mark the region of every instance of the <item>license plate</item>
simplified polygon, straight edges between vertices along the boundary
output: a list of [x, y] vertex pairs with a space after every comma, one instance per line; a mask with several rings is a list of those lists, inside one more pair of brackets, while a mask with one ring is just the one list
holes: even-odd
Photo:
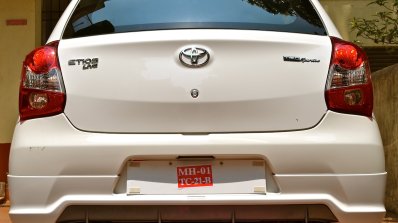
[[210, 165], [202, 165], [200, 166], [187, 166], [177, 167], [177, 172], [178, 188], [200, 187], [209, 186], [213, 186], [213, 181], [212, 166]]
[[128, 195], [149, 195], [184, 194], [188, 195], [205, 194], [251, 194], [249, 193], [263, 194], [266, 192], [265, 167], [265, 162], [260, 160], [207, 160], [190, 161], [178, 160], [165, 160], [153, 161], [150, 160], [146, 161], [130, 161], [127, 168], [127, 182], [126, 187]]

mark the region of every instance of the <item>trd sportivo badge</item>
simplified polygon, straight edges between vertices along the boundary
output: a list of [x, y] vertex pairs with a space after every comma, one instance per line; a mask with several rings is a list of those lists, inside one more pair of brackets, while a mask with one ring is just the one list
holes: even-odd
[[181, 51], [179, 58], [183, 65], [184, 65], [191, 68], [197, 68], [201, 67], [205, 65], [209, 62], [210, 59], [210, 55], [205, 49], [201, 48], [194, 47], [190, 47]]
[[98, 58], [88, 58], [86, 59], [73, 59], [68, 61], [68, 65], [71, 66], [76, 66], [74, 65], [82, 66], [83, 71], [84, 70], [91, 69], [96, 69], [98, 68], [99, 60]]
[[283, 60], [286, 62], [293, 62], [310, 63], [318, 63], [321, 61], [318, 59], [311, 59], [298, 57], [292, 56], [283, 56]]

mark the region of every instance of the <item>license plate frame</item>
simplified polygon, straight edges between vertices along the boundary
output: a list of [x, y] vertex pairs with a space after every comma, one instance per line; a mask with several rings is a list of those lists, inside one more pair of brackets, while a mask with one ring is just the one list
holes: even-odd
[[[165, 160], [150, 160], [146, 161], [129, 161], [127, 168], [127, 195], [154, 195], [203, 194], [266, 194], [266, 187], [265, 170], [266, 166], [264, 160], [201, 160], [195, 161]], [[211, 181], [200, 184], [181, 185], [180, 179], [191, 179], [196, 176], [207, 177], [211, 177]], [[201, 174], [197, 171], [203, 168], [211, 167], [210, 172]], [[179, 176], [179, 170], [184, 172], [183, 176]], [[192, 174], [188, 174], [190, 170]], [[206, 181], [204, 177], [202, 181]]]

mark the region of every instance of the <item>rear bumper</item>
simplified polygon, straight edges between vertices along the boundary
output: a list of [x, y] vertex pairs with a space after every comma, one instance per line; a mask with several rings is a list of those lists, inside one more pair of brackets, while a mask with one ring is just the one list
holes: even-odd
[[[322, 212], [313, 212], [314, 216], [318, 217], [314, 220], [324, 220], [336, 218], [339, 222], [356, 223], [370, 223], [381, 222], [385, 211], [382, 200], [384, 187], [385, 174], [374, 175], [314, 176], [280, 176], [275, 178], [283, 189], [283, 193], [269, 193], [265, 195], [249, 195], [245, 194], [192, 196], [186, 195], [141, 195], [127, 196], [123, 194], [113, 194], [112, 190], [118, 177], [54, 177], [40, 178], [10, 177], [10, 186], [13, 191], [11, 198], [13, 199], [10, 212], [11, 218], [15, 223], [32, 222], [52, 223], [58, 220], [84, 220], [83, 216], [87, 216], [92, 220], [133, 220], [137, 218], [129, 218], [133, 212], [123, 212], [127, 209], [141, 210], [145, 207], [146, 212], [154, 207], [187, 206], [191, 205], [198, 206], [216, 206], [226, 208], [232, 206], [251, 206], [255, 205], [264, 209], [264, 220], [271, 220], [280, 219], [284, 216], [283, 220], [305, 220], [307, 209], [323, 207]], [[145, 215], [146, 220], [155, 220], [152, 215]], [[209, 220], [214, 220], [209, 213], [205, 213]], [[104, 209], [92, 208], [96, 206], [107, 207]], [[28, 186], [36, 189], [27, 190]]]
[[[318, 126], [312, 129], [293, 132], [196, 135], [164, 134], [111, 134], [82, 132], [75, 129], [63, 115], [49, 118], [33, 120], [17, 125], [15, 132], [11, 152], [9, 183], [12, 205], [9, 213], [14, 223], [30, 222], [53, 223], [71, 208], [78, 207], [88, 210], [96, 205], [125, 208], [143, 205], [147, 207], [192, 205], [194, 207], [217, 206], [224, 208], [239, 206], [263, 206], [270, 210], [277, 209], [279, 214], [289, 213], [293, 206], [301, 216], [312, 205], [325, 207], [342, 223], [360, 223], [380, 222], [385, 212], [383, 203], [385, 182], [384, 157], [382, 146], [376, 122], [367, 118], [329, 112]], [[123, 181], [122, 174], [125, 163], [132, 158], [154, 158], [180, 156], [203, 155], [245, 157], [255, 157], [265, 159], [272, 173], [278, 190], [268, 191], [266, 195], [230, 194], [218, 194], [198, 196], [180, 195], [140, 195], [128, 196], [124, 193], [115, 193], [118, 182]], [[122, 216], [118, 211], [113, 211], [115, 217]], [[97, 216], [91, 211], [85, 211], [92, 216]]]

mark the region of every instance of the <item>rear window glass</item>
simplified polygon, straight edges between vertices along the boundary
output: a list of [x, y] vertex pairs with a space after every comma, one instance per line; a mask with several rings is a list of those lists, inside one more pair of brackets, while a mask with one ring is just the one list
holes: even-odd
[[156, 30], [183, 29], [235, 29], [258, 30], [289, 32], [322, 35], [326, 35], [325, 29], [317, 13], [309, 0], [98, 0], [81, 0], [70, 19], [66, 28], [63, 38], [72, 38], [115, 33]]

